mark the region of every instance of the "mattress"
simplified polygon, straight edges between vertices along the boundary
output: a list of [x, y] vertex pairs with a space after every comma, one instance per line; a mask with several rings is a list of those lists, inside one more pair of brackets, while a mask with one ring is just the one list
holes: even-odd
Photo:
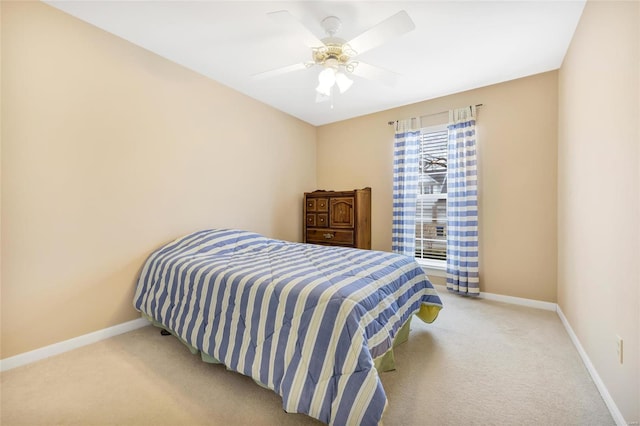
[[232, 370], [248, 376], [282, 396], [284, 411], [306, 414], [328, 424], [376, 425], [380, 423], [387, 401], [375, 364], [392, 351], [394, 340], [414, 314], [427, 322], [434, 321], [443, 304], [422, 269], [413, 258], [386, 252], [295, 243], [271, 239], [255, 233], [230, 229], [215, 229], [195, 232], [160, 247], [149, 256], [139, 277], [134, 297], [134, 306], [146, 317], [171, 332], [191, 347]]

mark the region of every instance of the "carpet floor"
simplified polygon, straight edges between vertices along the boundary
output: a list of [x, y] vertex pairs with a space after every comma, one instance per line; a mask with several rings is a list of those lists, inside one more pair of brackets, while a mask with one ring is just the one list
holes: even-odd
[[[405, 425], [587, 425], [602, 426], [616, 424], [612, 418], [556, 313], [492, 301], [442, 294], [444, 307], [434, 324], [424, 324], [418, 318], [413, 319], [409, 341], [396, 348], [397, 370], [380, 374], [389, 401], [383, 420], [384, 426]], [[203, 363], [172, 336], [161, 336], [157, 328], [149, 326], [25, 366], [3, 372], [0, 376], [0, 423], [6, 425], [315, 425], [321, 423], [302, 414], [286, 414], [282, 409], [280, 397], [270, 390], [259, 387], [250, 378], [226, 370], [223, 366]]]

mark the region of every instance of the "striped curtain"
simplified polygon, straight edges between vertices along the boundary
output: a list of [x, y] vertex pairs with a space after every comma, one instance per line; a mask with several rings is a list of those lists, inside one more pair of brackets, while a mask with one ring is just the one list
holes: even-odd
[[392, 252], [415, 257], [415, 226], [416, 204], [418, 188], [418, 158], [420, 132], [418, 119], [397, 121], [394, 139], [393, 203]]
[[468, 295], [479, 295], [478, 254], [478, 210], [476, 128], [476, 115], [475, 106], [465, 108], [450, 110], [449, 117], [448, 169], [447, 174], [448, 188], [447, 211], [447, 289], [453, 292]]

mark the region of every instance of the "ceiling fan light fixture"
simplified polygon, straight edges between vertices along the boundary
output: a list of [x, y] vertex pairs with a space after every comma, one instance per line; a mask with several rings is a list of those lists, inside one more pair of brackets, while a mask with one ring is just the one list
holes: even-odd
[[318, 78], [318, 85], [316, 88], [317, 92], [325, 96], [331, 96], [331, 91], [335, 84], [341, 93], [346, 92], [354, 82], [342, 72], [337, 71], [335, 68], [327, 67], [320, 72]]

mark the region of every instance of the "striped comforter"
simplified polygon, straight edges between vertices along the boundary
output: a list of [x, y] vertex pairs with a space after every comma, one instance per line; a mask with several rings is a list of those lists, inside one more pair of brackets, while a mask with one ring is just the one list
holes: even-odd
[[419, 266], [409, 257], [383, 252], [293, 243], [269, 239], [254, 233], [235, 230], [205, 230], [178, 239], [153, 252], [144, 265], [134, 297], [134, 307], [192, 346], [225, 364], [230, 369], [251, 377], [281, 395], [285, 411], [304, 413], [330, 424], [374, 425], [380, 422], [386, 403], [386, 397], [373, 362], [392, 348], [394, 336], [411, 315], [428, 306], [435, 312], [442, 306], [437, 294]]

